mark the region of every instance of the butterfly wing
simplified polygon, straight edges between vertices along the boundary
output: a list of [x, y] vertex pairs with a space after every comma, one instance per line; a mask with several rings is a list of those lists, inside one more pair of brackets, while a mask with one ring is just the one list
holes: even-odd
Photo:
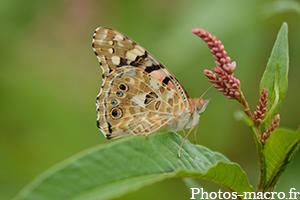
[[107, 77], [106, 81], [103, 86], [103, 89], [97, 99], [97, 105], [99, 110], [98, 115], [98, 125], [107, 138], [114, 138], [130, 134], [149, 134], [157, 131], [161, 129], [173, 119], [173, 106], [178, 104], [179, 100], [179, 95], [174, 93], [167, 85], [163, 85], [150, 75], [144, 71], [138, 68], [134, 68], [130, 66], [128, 66], [117, 69]]
[[103, 83], [96, 102], [98, 107], [98, 126], [106, 136], [108, 138], [112, 138], [134, 133], [137, 134], [149, 134], [161, 129], [173, 119], [174, 113], [178, 113], [185, 109], [189, 108], [188, 96], [185, 90], [179, 82], [165, 67], [143, 48], [132, 40], [118, 31], [107, 28], [97, 28], [93, 37], [93, 48], [96, 55], [103, 70]]

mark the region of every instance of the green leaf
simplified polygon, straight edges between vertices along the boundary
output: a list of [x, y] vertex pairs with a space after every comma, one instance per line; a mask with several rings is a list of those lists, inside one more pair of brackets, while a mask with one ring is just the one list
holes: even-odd
[[263, 157], [265, 168], [266, 176], [264, 177], [263, 186], [266, 187], [274, 187], [277, 182], [281, 174], [283, 173], [287, 166], [291, 161], [294, 155], [299, 148], [300, 140], [300, 132], [297, 132], [284, 129], [277, 129], [271, 133], [265, 144], [263, 153]]
[[253, 191], [245, 174], [238, 164], [229, 162], [225, 156], [199, 145], [194, 145], [186, 141], [183, 146], [180, 159], [177, 156], [177, 152], [182, 141], [182, 137], [175, 133], [156, 133], [146, 137], [142, 136], [140, 137], [136, 136], [124, 138], [118, 140], [104, 145], [100, 145], [82, 152], [49, 169], [37, 177], [22, 190], [14, 200], [21, 200], [76, 199], [110, 199], [120, 197], [125, 194], [139, 189], [145, 186], [168, 178], [177, 177], [190, 177], [206, 179], [212, 181], [240, 194]]
[[286, 93], [288, 85], [288, 70], [289, 66], [288, 43], [288, 26], [284, 22], [279, 32], [275, 43], [269, 60], [267, 66], [260, 83], [260, 94], [263, 88], [267, 88], [268, 101], [269, 103], [267, 107], [268, 110], [264, 121], [262, 121], [266, 123], [264, 127], [265, 131], [270, 126], [272, 122], [275, 115], [279, 113], [281, 105]]

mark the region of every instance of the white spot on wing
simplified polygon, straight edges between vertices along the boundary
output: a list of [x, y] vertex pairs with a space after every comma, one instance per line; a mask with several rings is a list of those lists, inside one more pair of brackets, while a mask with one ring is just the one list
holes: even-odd
[[121, 47], [125, 47], [122, 43], [118, 42], [117, 41], [117, 45]]
[[119, 65], [120, 63], [120, 57], [118, 56], [113, 56], [112, 55], [111, 60], [114, 65]]
[[142, 56], [144, 53], [144, 51], [140, 51], [140, 50], [135, 48], [135, 49], [128, 51], [127, 50], [126, 57], [128, 60], [132, 60], [132, 61], [136, 59], [137, 56]]
[[109, 45], [113, 45], [113, 41], [111, 40], [109, 41], [108, 42]]
[[138, 95], [134, 96], [131, 100], [132, 101], [139, 105], [141, 107], [145, 108], [144, 99], [145, 99], [145, 95]]
[[109, 48], [108, 51], [111, 55], [114, 51], [112, 48]]
[[114, 38], [114, 40], [120, 41], [124, 40], [124, 37], [119, 34], [116, 34]]
[[96, 39], [95, 42], [97, 45], [102, 45], [106, 42], [102, 39]]
[[98, 33], [97, 36], [100, 38], [106, 38], [107, 36], [108, 30], [104, 29], [105, 30], [100, 31], [99, 35]]
[[155, 81], [152, 79], [150, 79], [150, 83], [151, 87], [157, 90], [159, 89], [159, 84]]
[[136, 58], [138, 56], [131, 51], [129, 51], [127, 52], [125, 58], [126, 56], [126, 59], [134, 61]]

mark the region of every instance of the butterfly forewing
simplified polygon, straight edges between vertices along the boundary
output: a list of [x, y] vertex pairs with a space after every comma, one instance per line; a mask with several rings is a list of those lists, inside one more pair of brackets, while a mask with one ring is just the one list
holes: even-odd
[[180, 94], [185, 106], [188, 106], [188, 95], [183, 87], [171, 72], [162, 65], [158, 60], [142, 47], [132, 40], [123, 34], [113, 29], [100, 27], [96, 29], [93, 38], [93, 45], [94, 51], [99, 60], [101, 66], [103, 70], [103, 79], [107, 78], [107, 75], [117, 68], [128, 65], [142, 69], [158, 79], [159, 80], [168, 85], [173, 89], [179, 94]]

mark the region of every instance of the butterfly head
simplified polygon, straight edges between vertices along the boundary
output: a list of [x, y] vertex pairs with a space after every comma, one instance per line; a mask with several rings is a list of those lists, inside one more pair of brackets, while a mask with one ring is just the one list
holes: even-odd
[[207, 99], [197, 98], [198, 99], [193, 99], [195, 108], [196, 112], [197, 111], [199, 115], [203, 113], [205, 110], [210, 100], [211, 99]]

